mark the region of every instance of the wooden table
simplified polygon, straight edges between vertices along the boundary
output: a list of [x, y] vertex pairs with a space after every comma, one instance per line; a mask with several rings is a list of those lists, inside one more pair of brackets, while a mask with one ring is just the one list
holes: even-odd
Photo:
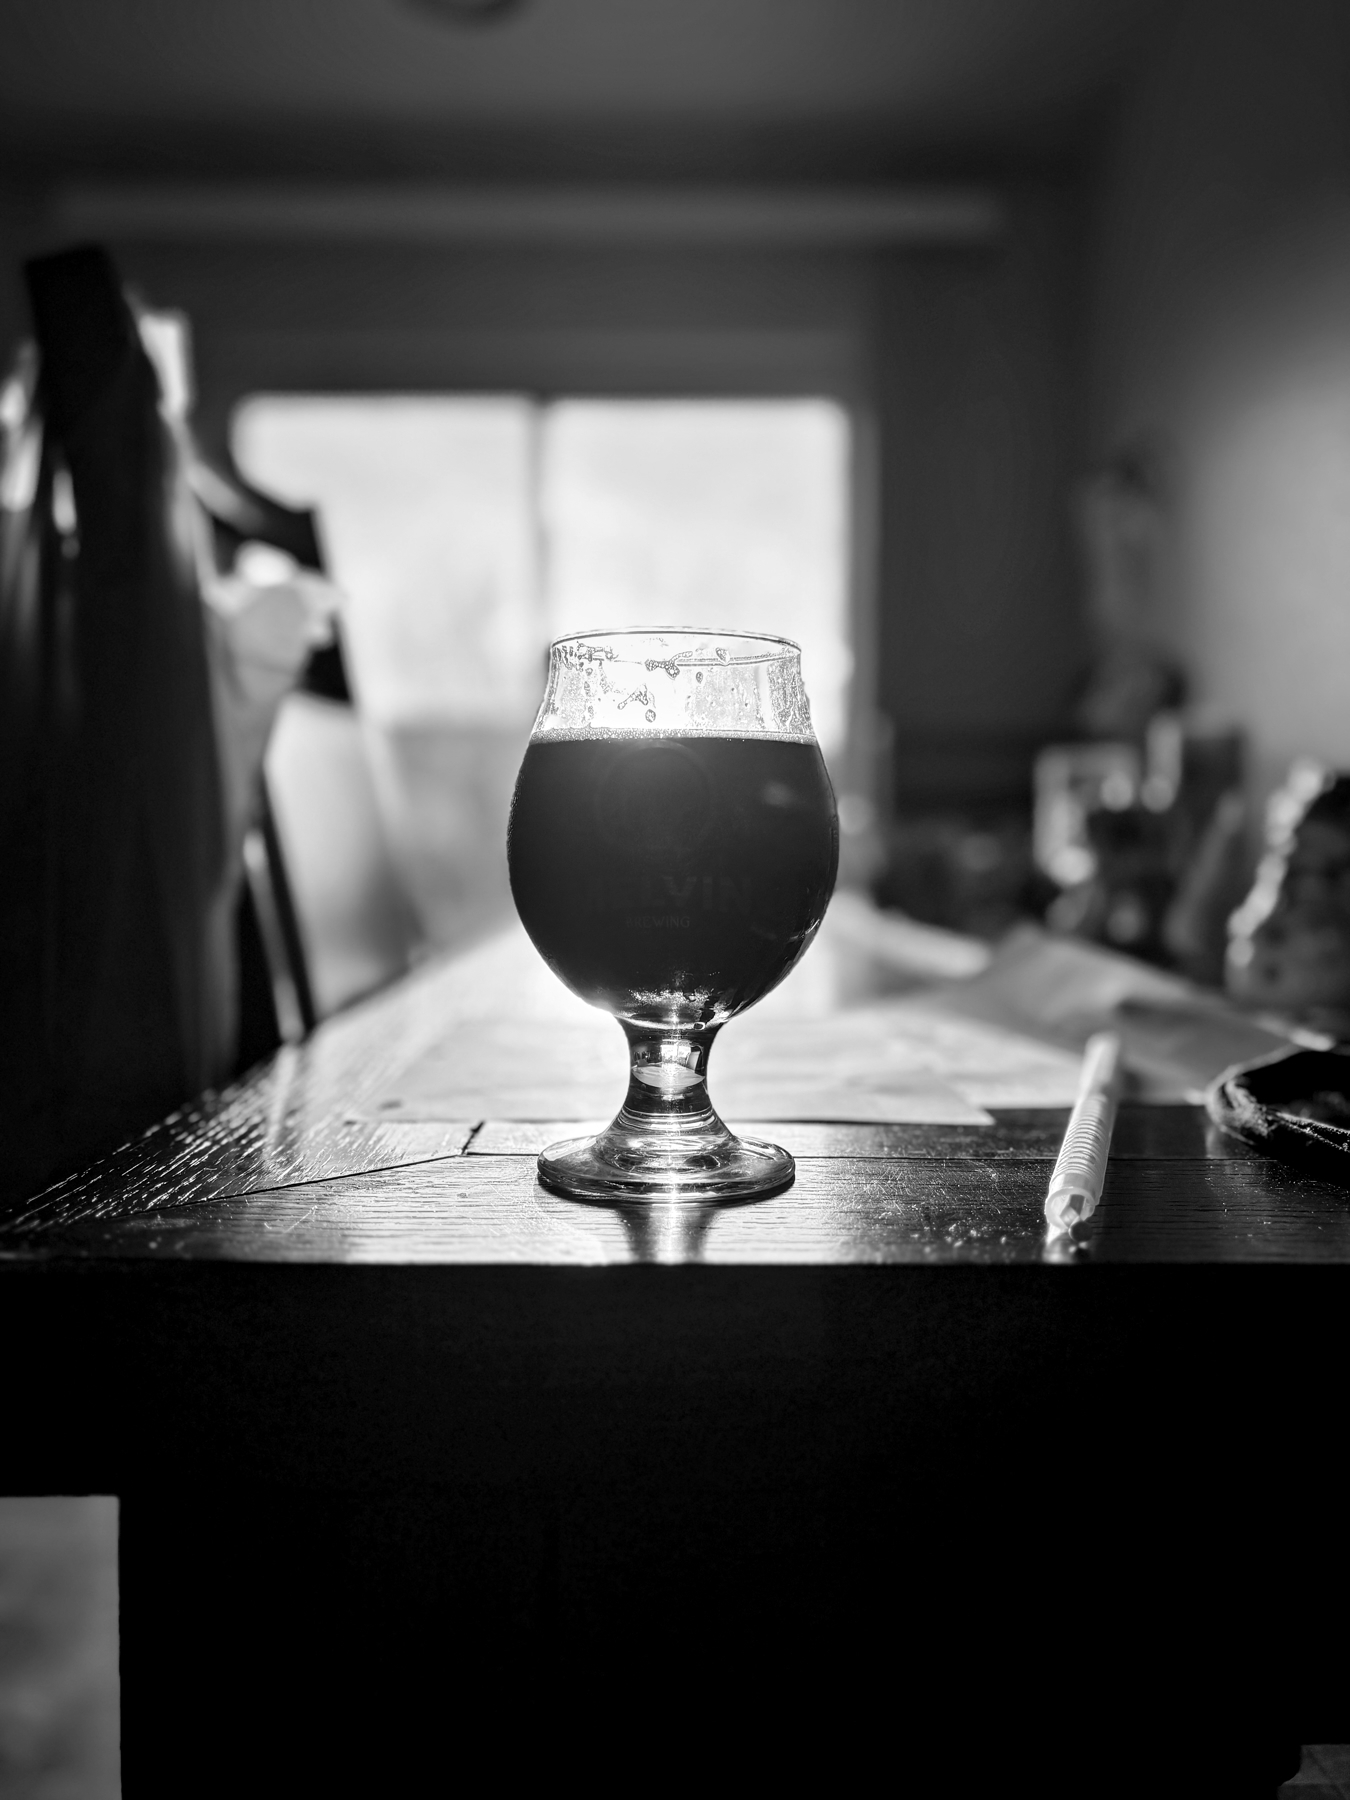
[[[164, 1753], [164, 1695], [190, 1725], [205, 1670], [227, 1689], [241, 1641], [269, 1679], [294, 1682], [324, 1643], [405, 1650], [401, 1681], [446, 1637], [596, 1645], [661, 1626], [668, 1644], [717, 1617], [720, 1646], [810, 1629], [817, 1644], [864, 1613], [900, 1608], [934, 1656], [951, 1651], [964, 1603], [985, 1618], [982, 1656], [1017, 1655], [1014, 1625], [1049, 1608], [1066, 1632], [1085, 1630], [1078, 1583], [1045, 1582], [1046, 1560], [1089, 1553], [1098, 1601], [1130, 1610], [1185, 1592], [1206, 1616], [1206, 1641], [1251, 1644], [1251, 1621], [1311, 1603], [1295, 1557], [1313, 1452], [1344, 1404], [1349, 1198], [1221, 1139], [1193, 1106], [1124, 1106], [1102, 1208], [1070, 1244], [1047, 1242], [1040, 1208], [1065, 1112], [1002, 1110], [992, 1126], [766, 1125], [799, 1158], [796, 1185], [767, 1202], [718, 1210], [583, 1207], [545, 1193], [535, 1181], [533, 1153], [564, 1127], [476, 1118], [383, 1122], [379, 1097], [411, 1051], [483, 1028], [454, 966], [431, 967], [90, 1171], [0, 1220], [0, 1323], [8, 1380], [0, 1491], [103, 1491], [123, 1494], [128, 1766]], [[917, 1545], [947, 1573], [943, 1606], [922, 1610]], [[858, 976], [863, 992], [895, 983], [879, 968]]]

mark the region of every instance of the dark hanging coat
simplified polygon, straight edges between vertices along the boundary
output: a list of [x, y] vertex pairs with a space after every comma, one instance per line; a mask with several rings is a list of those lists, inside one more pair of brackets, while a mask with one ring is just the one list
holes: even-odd
[[0, 1041], [0, 1177], [11, 1194], [24, 1192], [114, 1146], [219, 1078], [227, 1062], [230, 896], [204, 626], [193, 545], [193, 506], [181, 455], [159, 412], [158, 385], [112, 263], [101, 249], [83, 248], [36, 260], [26, 269], [41, 371], [35, 400], [43, 433], [40, 471], [28, 506], [6, 511], [0, 524], [0, 983], [4, 1015]]

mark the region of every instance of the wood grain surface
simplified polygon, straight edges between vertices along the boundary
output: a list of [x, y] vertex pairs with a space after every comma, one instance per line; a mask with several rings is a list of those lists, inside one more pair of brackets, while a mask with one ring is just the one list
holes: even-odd
[[[1129, 1104], [1121, 1110], [1105, 1197], [1096, 1215], [1069, 1240], [1046, 1240], [1040, 1204], [1067, 1113], [1061, 1108], [998, 1110], [991, 1125], [736, 1121], [792, 1150], [799, 1172], [788, 1192], [750, 1206], [586, 1206], [548, 1195], [535, 1180], [534, 1158], [544, 1145], [588, 1128], [569, 1119], [379, 1119], [380, 1097], [411, 1063], [469, 1063], [506, 1012], [540, 1043], [536, 1083], [549, 1071], [550, 1025], [575, 1006], [514, 934], [466, 958], [426, 968], [379, 998], [342, 1016], [223, 1094], [206, 1096], [96, 1166], [17, 1207], [0, 1221], [0, 1258], [12, 1264], [66, 1258], [271, 1262], [592, 1266], [636, 1261], [756, 1264], [1195, 1262], [1338, 1262], [1350, 1259], [1350, 1201], [1342, 1190], [1312, 1181], [1219, 1136], [1196, 1107]], [[822, 955], [809, 1004], [829, 1007], [824, 974], [855, 1003], [886, 988], [884, 971], [867, 972], [856, 956], [846, 965]], [[618, 1087], [622, 1080], [621, 1043], [613, 1032]]]
[[[905, 1147], [865, 1145], [870, 1154], [800, 1155], [795, 1185], [781, 1195], [749, 1205], [714, 1207], [687, 1202], [609, 1207], [571, 1203], [540, 1188], [530, 1154], [400, 1155], [387, 1142], [372, 1149], [382, 1168], [222, 1193], [141, 1168], [123, 1187], [106, 1178], [39, 1200], [0, 1227], [0, 1255], [7, 1259], [64, 1257], [201, 1259], [290, 1263], [425, 1263], [597, 1265], [629, 1261], [744, 1263], [1195, 1261], [1350, 1261], [1350, 1210], [1343, 1192], [1248, 1154], [1121, 1155], [1114, 1161], [1100, 1210], [1071, 1240], [1047, 1240], [1041, 1206], [1063, 1115], [1020, 1119], [994, 1130], [987, 1148], [955, 1147], [941, 1128], [913, 1127]], [[1179, 1140], [1200, 1130], [1194, 1114], [1167, 1108], [1167, 1135]], [[1159, 1120], [1126, 1113], [1122, 1138], [1159, 1137]]]

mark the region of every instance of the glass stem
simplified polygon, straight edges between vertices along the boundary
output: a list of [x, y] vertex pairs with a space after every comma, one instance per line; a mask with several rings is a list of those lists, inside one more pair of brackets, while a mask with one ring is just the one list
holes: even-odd
[[709, 1052], [719, 1027], [672, 1030], [654, 1026], [637, 1026], [624, 1021], [623, 1027], [630, 1046], [630, 1075], [628, 1092], [617, 1123], [628, 1129], [676, 1133], [720, 1125], [710, 1101], [706, 1081]]

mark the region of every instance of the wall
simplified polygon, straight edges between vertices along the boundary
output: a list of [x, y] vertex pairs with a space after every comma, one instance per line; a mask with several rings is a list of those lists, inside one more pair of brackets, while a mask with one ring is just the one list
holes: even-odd
[[1026, 795], [1033, 748], [1054, 732], [1083, 659], [1066, 540], [1064, 494], [1072, 459], [1069, 398], [1070, 225], [1063, 194], [1037, 191], [1014, 201], [1008, 240], [990, 247], [888, 253], [480, 249], [312, 246], [120, 245], [122, 265], [156, 303], [183, 306], [195, 320], [203, 434], [220, 442], [235, 395], [263, 387], [460, 387], [585, 392], [827, 392], [847, 402], [859, 418], [859, 660], [857, 740], [851, 750], [851, 786], [869, 788], [867, 725], [874, 700], [896, 724], [894, 791], [902, 805], [950, 804]]
[[[193, 320], [199, 395], [196, 428], [216, 451], [228, 442], [230, 413], [240, 397], [256, 391], [431, 390], [584, 394], [827, 394], [865, 411], [873, 395], [873, 273], [870, 258], [856, 253], [635, 246], [549, 247], [312, 243], [298, 247], [262, 241], [231, 244], [126, 242], [116, 250], [130, 279], [157, 304], [182, 307]], [[871, 693], [871, 658], [863, 653], [858, 686]], [[857, 605], [871, 616], [867, 582], [857, 582]], [[844, 784], [855, 787], [851, 750]]]
[[1339, 0], [1188, 0], [1123, 103], [1108, 140], [1097, 209], [1091, 361], [1091, 438], [1103, 454], [1144, 433], [1167, 445], [1171, 460], [1171, 560], [1156, 597], [1155, 630], [1188, 661], [1202, 705], [1250, 728], [1257, 787], [1268, 786], [1293, 754], [1308, 750], [1350, 767], [1350, 10]]
[[14, 346], [28, 329], [21, 274], [22, 259], [31, 253], [41, 233], [42, 209], [39, 199], [26, 187], [9, 184], [0, 177], [0, 368], [7, 368]]
[[129, 242], [114, 246], [126, 274], [154, 304], [183, 307], [194, 321], [202, 435], [219, 448], [235, 398], [257, 389], [446, 387], [586, 392], [826, 392], [852, 405], [858, 420], [858, 729], [850, 757], [850, 786], [871, 787], [870, 708], [878, 704], [895, 726], [893, 767], [879, 773], [905, 807], [1025, 800], [1033, 749], [1058, 730], [1083, 658], [1064, 497], [1078, 453], [1073, 427], [1072, 330], [1076, 275], [1072, 193], [1046, 186], [1010, 194], [1007, 240], [978, 248], [889, 252], [495, 249], [259, 243]]
[[1080, 603], [1069, 541], [1068, 492], [1081, 455], [1075, 413], [1075, 315], [1079, 280], [1075, 191], [1067, 187], [1024, 194], [1014, 201], [1009, 241], [980, 254], [892, 257], [880, 272], [879, 388], [882, 422], [882, 532], [880, 566], [880, 699], [894, 730], [894, 793], [901, 809], [1028, 802], [1034, 750], [1059, 731], [1085, 659]]

